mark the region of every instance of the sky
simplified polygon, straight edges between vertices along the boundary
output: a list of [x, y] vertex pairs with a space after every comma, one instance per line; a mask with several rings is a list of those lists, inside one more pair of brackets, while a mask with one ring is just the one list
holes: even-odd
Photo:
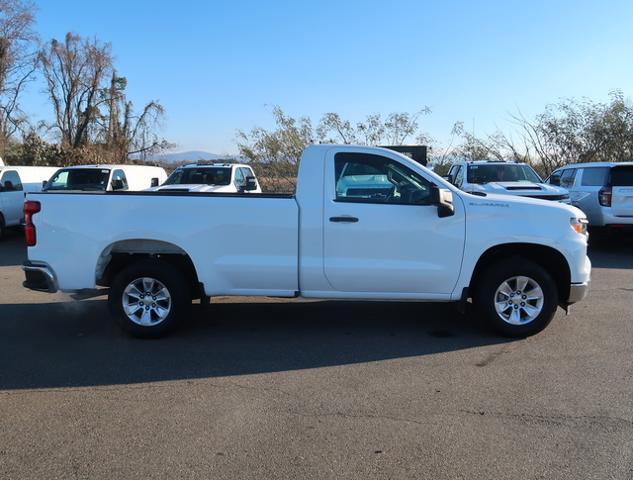
[[[629, 0], [586, 1], [582, 0], [381, 1], [284, 0], [280, 1], [206, 1], [110, 0], [106, 2], [81, 0], [35, 0], [38, 7], [36, 28], [43, 41], [62, 37], [69, 31], [111, 43], [117, 71], [128, 79], [128, 96], [137, 106], [158, 99], [167, 110], [161, 134], [176, 145], [175, 151], [196, 149], [221, 154], [236, 154], [236, 130], [273, 126], [271, 111], [275, 104], [292, 116], [309, 116], [316, 122], [325, 112], [336, 112], [355, 122], [373, 113], [414, 112], [427, 105], [433, 112], [421, 120], [421, 127], [440, 143], [447, 142], [452, 125], [460, 120], [475, 134], [491, 133], [497, 129], [512, 132], [511, 114], [519, 111], [529, 117], [542, 111], [546, 105], [565, 97], [587, 97], [600, 102], [607, 99], [609, 91], [620, 88], [627, 96], [633, 95], [633, 2]], [[51, 112], [41, 83], [34, 82], [23, 99], [23, 108], [36, 120], [51, 119]]]

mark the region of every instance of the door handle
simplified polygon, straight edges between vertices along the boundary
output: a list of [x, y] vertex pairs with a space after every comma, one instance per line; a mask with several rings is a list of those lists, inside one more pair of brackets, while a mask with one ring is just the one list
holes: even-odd
[[335, 217], [331, 217], [330, 216], [329, 221], [335, 223], [356, 223], [360, 220], [356, 217], [350, 216], [337, 216]]

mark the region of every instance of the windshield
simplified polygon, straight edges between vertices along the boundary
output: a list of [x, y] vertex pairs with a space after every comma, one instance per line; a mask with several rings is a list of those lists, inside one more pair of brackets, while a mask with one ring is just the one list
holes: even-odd
[[87, 168], [85, 169], [63, 169], [58, 171], [47, 183], [43, 190], [45, 191], [70, 190], [95, 191], [106, 191], [110, 173], [110, 169]]
[[527, 181], [537, 183], [542, 183], [542, 180], [529, 165], [521, 164], [492, 163], [488, 164], [468, 165], [467, 178], [468, 183], [477, 184], [483, 184], [491, 182], [508, 182]]
[[174, 171], [162, 185], [196, 184], [217, 185], [229, 185], [231, 180], [231, 169], [226, 167], [198, 167], [196, 168], [179, 168]]

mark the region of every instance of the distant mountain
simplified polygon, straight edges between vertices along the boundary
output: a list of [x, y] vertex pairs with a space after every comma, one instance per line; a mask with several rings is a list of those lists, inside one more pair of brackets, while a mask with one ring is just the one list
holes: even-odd
[[159, 161], [171, 163], [186, 161], [196, 162], [197, 161], [211, 161], [235, 158], [238, 156], [232, 155], [223, 155], [202, 151], [193, 150], [195, 151], [190, 151], [170, 153], [165, 153], [153, 155], [147, 159], [151, 161]]

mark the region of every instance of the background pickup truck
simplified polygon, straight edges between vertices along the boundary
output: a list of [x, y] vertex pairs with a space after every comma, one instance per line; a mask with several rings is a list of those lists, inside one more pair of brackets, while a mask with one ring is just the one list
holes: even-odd
[[174, 191], [179, 192], [186, 191], [200, 193], [263, 193], [252, 169], [248, 165], [225, 163], [212, 163], [210, 164], [190, 164], [179, 167], [168, 177], [162, 185], [148, 189], [150, 191]]
[[173, 192], [33, 193], [25, 204], [28, 260], [24, 266], [27, 288], [50, 291], [74, 291], [109, 285], [109, 303], [114, 316], [128, 332], [140, 336], [159, 336], [175, 326], [190, 308], [192, 299], [223, 295], [250, 295], [339, 299], [404, 300], [463, 302], [472, 299], [477, 311], [504, 335], [521, 336], [536, 333], [550, 322], [558, 305], [565, 307], [585, 297], [589, 285], [591, 265], [587, 256], [586, 218], [576, 207], [546, 201], [493, 195], [475, 196], [461, 191], [416, 162], [391, 150], [352, 146], [319, 145], [308, 147], [302, 155], [295, 195], [193, 193]]

